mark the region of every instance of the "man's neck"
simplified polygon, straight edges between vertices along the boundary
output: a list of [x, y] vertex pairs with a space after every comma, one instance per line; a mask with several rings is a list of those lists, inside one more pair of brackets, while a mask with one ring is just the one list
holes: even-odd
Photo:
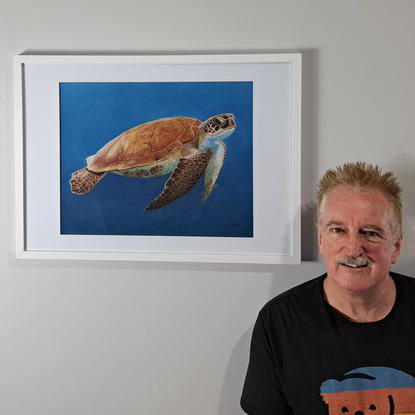
[[389, 314], [396, 300], [396, 288], [393, 279], [389, 276], [385, 283], [378, 287], [373, 288], [368, 292], [358, 293], [346, 291], [338, 286], [333, 280], [326, 278], [323, 285], [324, 297], [325, 301], [348, 319], [352, 321], [364, 323], [367, 322], [373, 322], [381, 320]]

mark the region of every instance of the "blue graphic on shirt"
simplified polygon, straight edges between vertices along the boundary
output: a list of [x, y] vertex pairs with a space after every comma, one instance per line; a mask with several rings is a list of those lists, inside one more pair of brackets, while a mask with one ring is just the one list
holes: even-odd
[[[381, 389], [398, 388], [415, 388], [415, 378], [402, 371], [396, 369], [385, 367], [363, 367], [348, 372], [344, 375], [344, 379], [340, 381], [334, 379], [330, 379], [322, 383], [321, 388], [321, 393], [332, 393], [348, 391]], [[359, 377], [362, 373], [365, 377]], [[349, 376], [354, 375], [353, 378]]]

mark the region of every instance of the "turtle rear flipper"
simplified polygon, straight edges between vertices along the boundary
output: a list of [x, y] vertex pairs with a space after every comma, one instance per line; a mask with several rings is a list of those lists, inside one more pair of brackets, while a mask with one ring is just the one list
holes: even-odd
[[83, 194], [87, 193], [105, 176], [106, 172], [100, 173], [94, 173], [87, 169], [88, 168], [84, 168], [74, 172], [70, 180], [71, 189], [72, 193], [79, 194]]
[[166, 183], [163, 192], [153, 201], [147, 206], [146, 210], [155, 210], [161, 208], [179, 198], [189, 191], [196, 183], [200, 178], [205, 170], [210, 158], [211, 158], [212, 154], [211, 150], [206, 150], [206, 151], [198, 153], [190, 159], [180, 159], [177, 166]]

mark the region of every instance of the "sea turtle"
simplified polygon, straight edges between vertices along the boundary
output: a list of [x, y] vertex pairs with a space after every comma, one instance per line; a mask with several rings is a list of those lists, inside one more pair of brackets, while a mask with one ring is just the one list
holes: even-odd
[[198, 119], [181, 116], [159, 119], [139, 125], [128, 130], [109, 142], [94, 155], [87, 158], [87, 167], [73, 173], [70, 182], [72, 192], [76, 194], [84, 194], [88, 192], [109, 172], [132, 177], [156, 177], [173, 172], [167, 181], [161, 194], [147, 206], [145, 210], [153, 210], [161, 208], [179, 198], [191, 189], [205, 171], [205, 178], [203, 202], [207, 199], [212, 190], [223, 164], [226, 152], [226, 145], [218, 139], [228, 137], [236, 128], [235, 118], [233, 114], [219, 114], [209, 118], [203, 123]]

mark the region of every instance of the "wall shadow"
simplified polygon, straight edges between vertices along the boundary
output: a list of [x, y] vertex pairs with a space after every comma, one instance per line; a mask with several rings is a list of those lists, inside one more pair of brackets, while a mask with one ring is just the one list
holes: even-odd
[[305, 50], [302, 54], [302, 131], [301, 154], [301, 204], [302, 208], [301, 227], [301, 253], [302, 261], [316, 261], [318, 257], [317, 242], [317, 235], [315, 225], [315, 198], [317, 177], [317, 170], [318, 162], [317, 158], [318, 118], [318, 54], [317, 50]]

